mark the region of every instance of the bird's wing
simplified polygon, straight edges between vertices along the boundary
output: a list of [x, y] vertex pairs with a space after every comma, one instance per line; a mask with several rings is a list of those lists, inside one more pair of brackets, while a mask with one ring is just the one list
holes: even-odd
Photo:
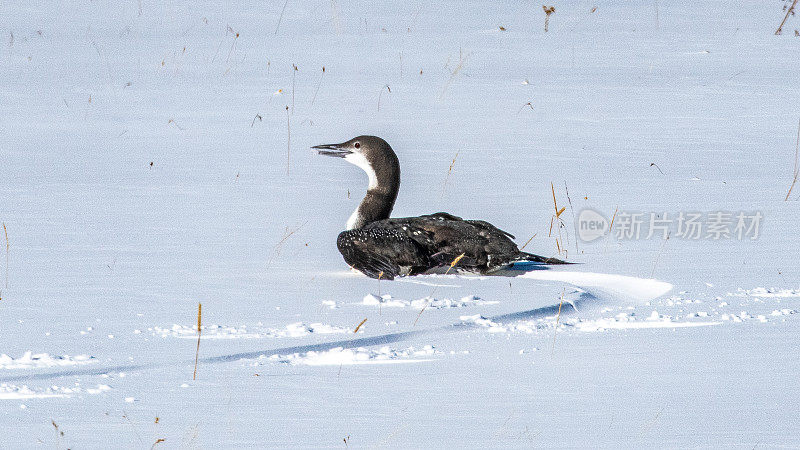
[[485, 221], [465, 220], [447, 213], [441, 213], [408, 218], [388, 219], [368, 225], [383, 228], [389, 227], [403, 233], [425, 250], [429, 257], [430, 268], [451, 265], [464, 269], [483, 272], [494, 265], [511, 258], [519, 253], [516, 245], [509, 238], [509, 234], [498, 229]]
[[429, 267], [429, 258], [425, 250], [406, 234], [393, 227], [366, 227], [364, 228], [345, 231], [340, 234], [337, 240], [337, 247], [347, 263], [354, 268], [373, 278], [393, 279], [397, 276], [422, 272]]
[[369, 223], [364, 228], [343, 232], [339, 238], [339, 249], [348, 264], [374, 278], [392, 278], [398, 275], [413, 275], [441, 267], [452, 266], [457, 269], [483, 273], [487, 273], [520, 261], [532, 261], [547, 264], [555, 264], [564, 262], [521, 252], [512, 240], [513, 236], [482, 220], [465, 220], [444, 212], [415, 217], [385, 219]]
[[480, 229], [493, 234], [499, 234], [506, 237], [510, 239], [516, 239], [513, 235], [503, 230], [502, 230], [487, 222], [482, 220], [467, 220], [467, 222], [475, 226]]

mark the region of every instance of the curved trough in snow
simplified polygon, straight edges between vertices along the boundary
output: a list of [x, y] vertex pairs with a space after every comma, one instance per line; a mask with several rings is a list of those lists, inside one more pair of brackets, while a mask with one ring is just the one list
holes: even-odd
[[[578, 299], [570, 303], [575, 311], [583, 304], [591, 304], [597, 300], [604, 301], [645, 303], [669, 292], [672, 288], [671, 284], [657, 280], [610, 274], [548, 270], [535, 270], [518, 274], [516, 278], [558, 282], [570, 285], [583, 292]], [[227, 354], [199, 359], [204, 364], [234, 362], [239, 360], [299, 353], [328, 351], [336, 348], [351, 349], [390, 344], [425, 335], [448, 333], [478, 328], [478, 324], [464, 321], [435, 328], [415, 329], [408, 331], [315, 344], [291, 346], [257, 351]], [[128, 372], [170, 367], [194, 365], [194, 360], [189, 361], [145, 364], [134, 364], [82, 369], [72, 369], [43, 373], [32, 373], [0, 377], [0, 382], [6, 382], [26, 380], [49, 379], [71, 376], [97, 376], [113, 372]], [[559, 304], [534, 309], [489, 317], [489, 321], [502, 322], [543, 318], [555, 315], [559, 310]], [[480, 280], [482, 276], [442, 275], [423, 276], [423, 277]], [[560, 314], [570, 314], [571, 310], [562, 310]]]

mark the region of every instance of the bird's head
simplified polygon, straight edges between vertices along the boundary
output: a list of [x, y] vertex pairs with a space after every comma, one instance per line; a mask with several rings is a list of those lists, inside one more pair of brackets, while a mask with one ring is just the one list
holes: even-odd
[[370, 189], [378, 185], [378, 177], [383, 178], [384, 173], [391, 173], [399, 179], [399, 166], [396, 155], [389, 144], [379, 137], [362, 135], [340, 144], [328, 144], [313, 146], [312, 148], [318, 150], [320, 155], [343, 158], [348, 162], [357, 166], [366, 172], [369, 177]]

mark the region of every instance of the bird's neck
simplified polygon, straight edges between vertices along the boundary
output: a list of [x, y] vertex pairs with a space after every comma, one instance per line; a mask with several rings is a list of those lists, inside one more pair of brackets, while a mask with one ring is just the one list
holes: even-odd
[[347, 230], [361, 228], [372, 222], [389, 218], [399, 191], [400, 181], [400, 169], [396, 156], [390, 155], [394, 157], [373, 166], [366, 162], [357, 165], [365, 171], [369, 178], [369, 186], [365, 196], [357, 208], [350, 217], [346, 226]]

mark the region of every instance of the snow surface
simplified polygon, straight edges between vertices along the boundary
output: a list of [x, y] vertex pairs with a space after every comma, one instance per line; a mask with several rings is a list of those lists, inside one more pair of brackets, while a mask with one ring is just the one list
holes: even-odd
[[[784, 2], [557, 2], [545, 34], [542, 5], [523, 2], [194, 2], [0, 2], [0, 220], [6, 227], [0, 247], [0, 448], [301, 447], [351, 448], [512, 447], [796, 447], [800, 439], [800, 398], [797, 394], [800, 282], [797, 190], [784, 202], [792, 177], [800, 95], [798, 17], [789, 17], [782, 36], [774, 36]], [[550, 235], [554, 191], [565, 223], [560, 244], [577, 265], [512, 277], [429, 276], [401, 281], [373, 280], [347, 271], [334, 242], [368, 184], [360, 169], [308, 149], [313, 145], [345, 141], [358, 134], [381, 135], [395, 148], [402, 164], [403, 183], [393, 215], [406, 216], [440, 211], [487, 220], [516, 235], [534, 254], [557, 255], [556, 241]], [[758, 240], [654, 239], [576, 242], [571, 221], [584, 207], [603, 212], [760, 211], [764, 218]], [[193, 379], [199, 301], [203, 308], [197, 379]]]

